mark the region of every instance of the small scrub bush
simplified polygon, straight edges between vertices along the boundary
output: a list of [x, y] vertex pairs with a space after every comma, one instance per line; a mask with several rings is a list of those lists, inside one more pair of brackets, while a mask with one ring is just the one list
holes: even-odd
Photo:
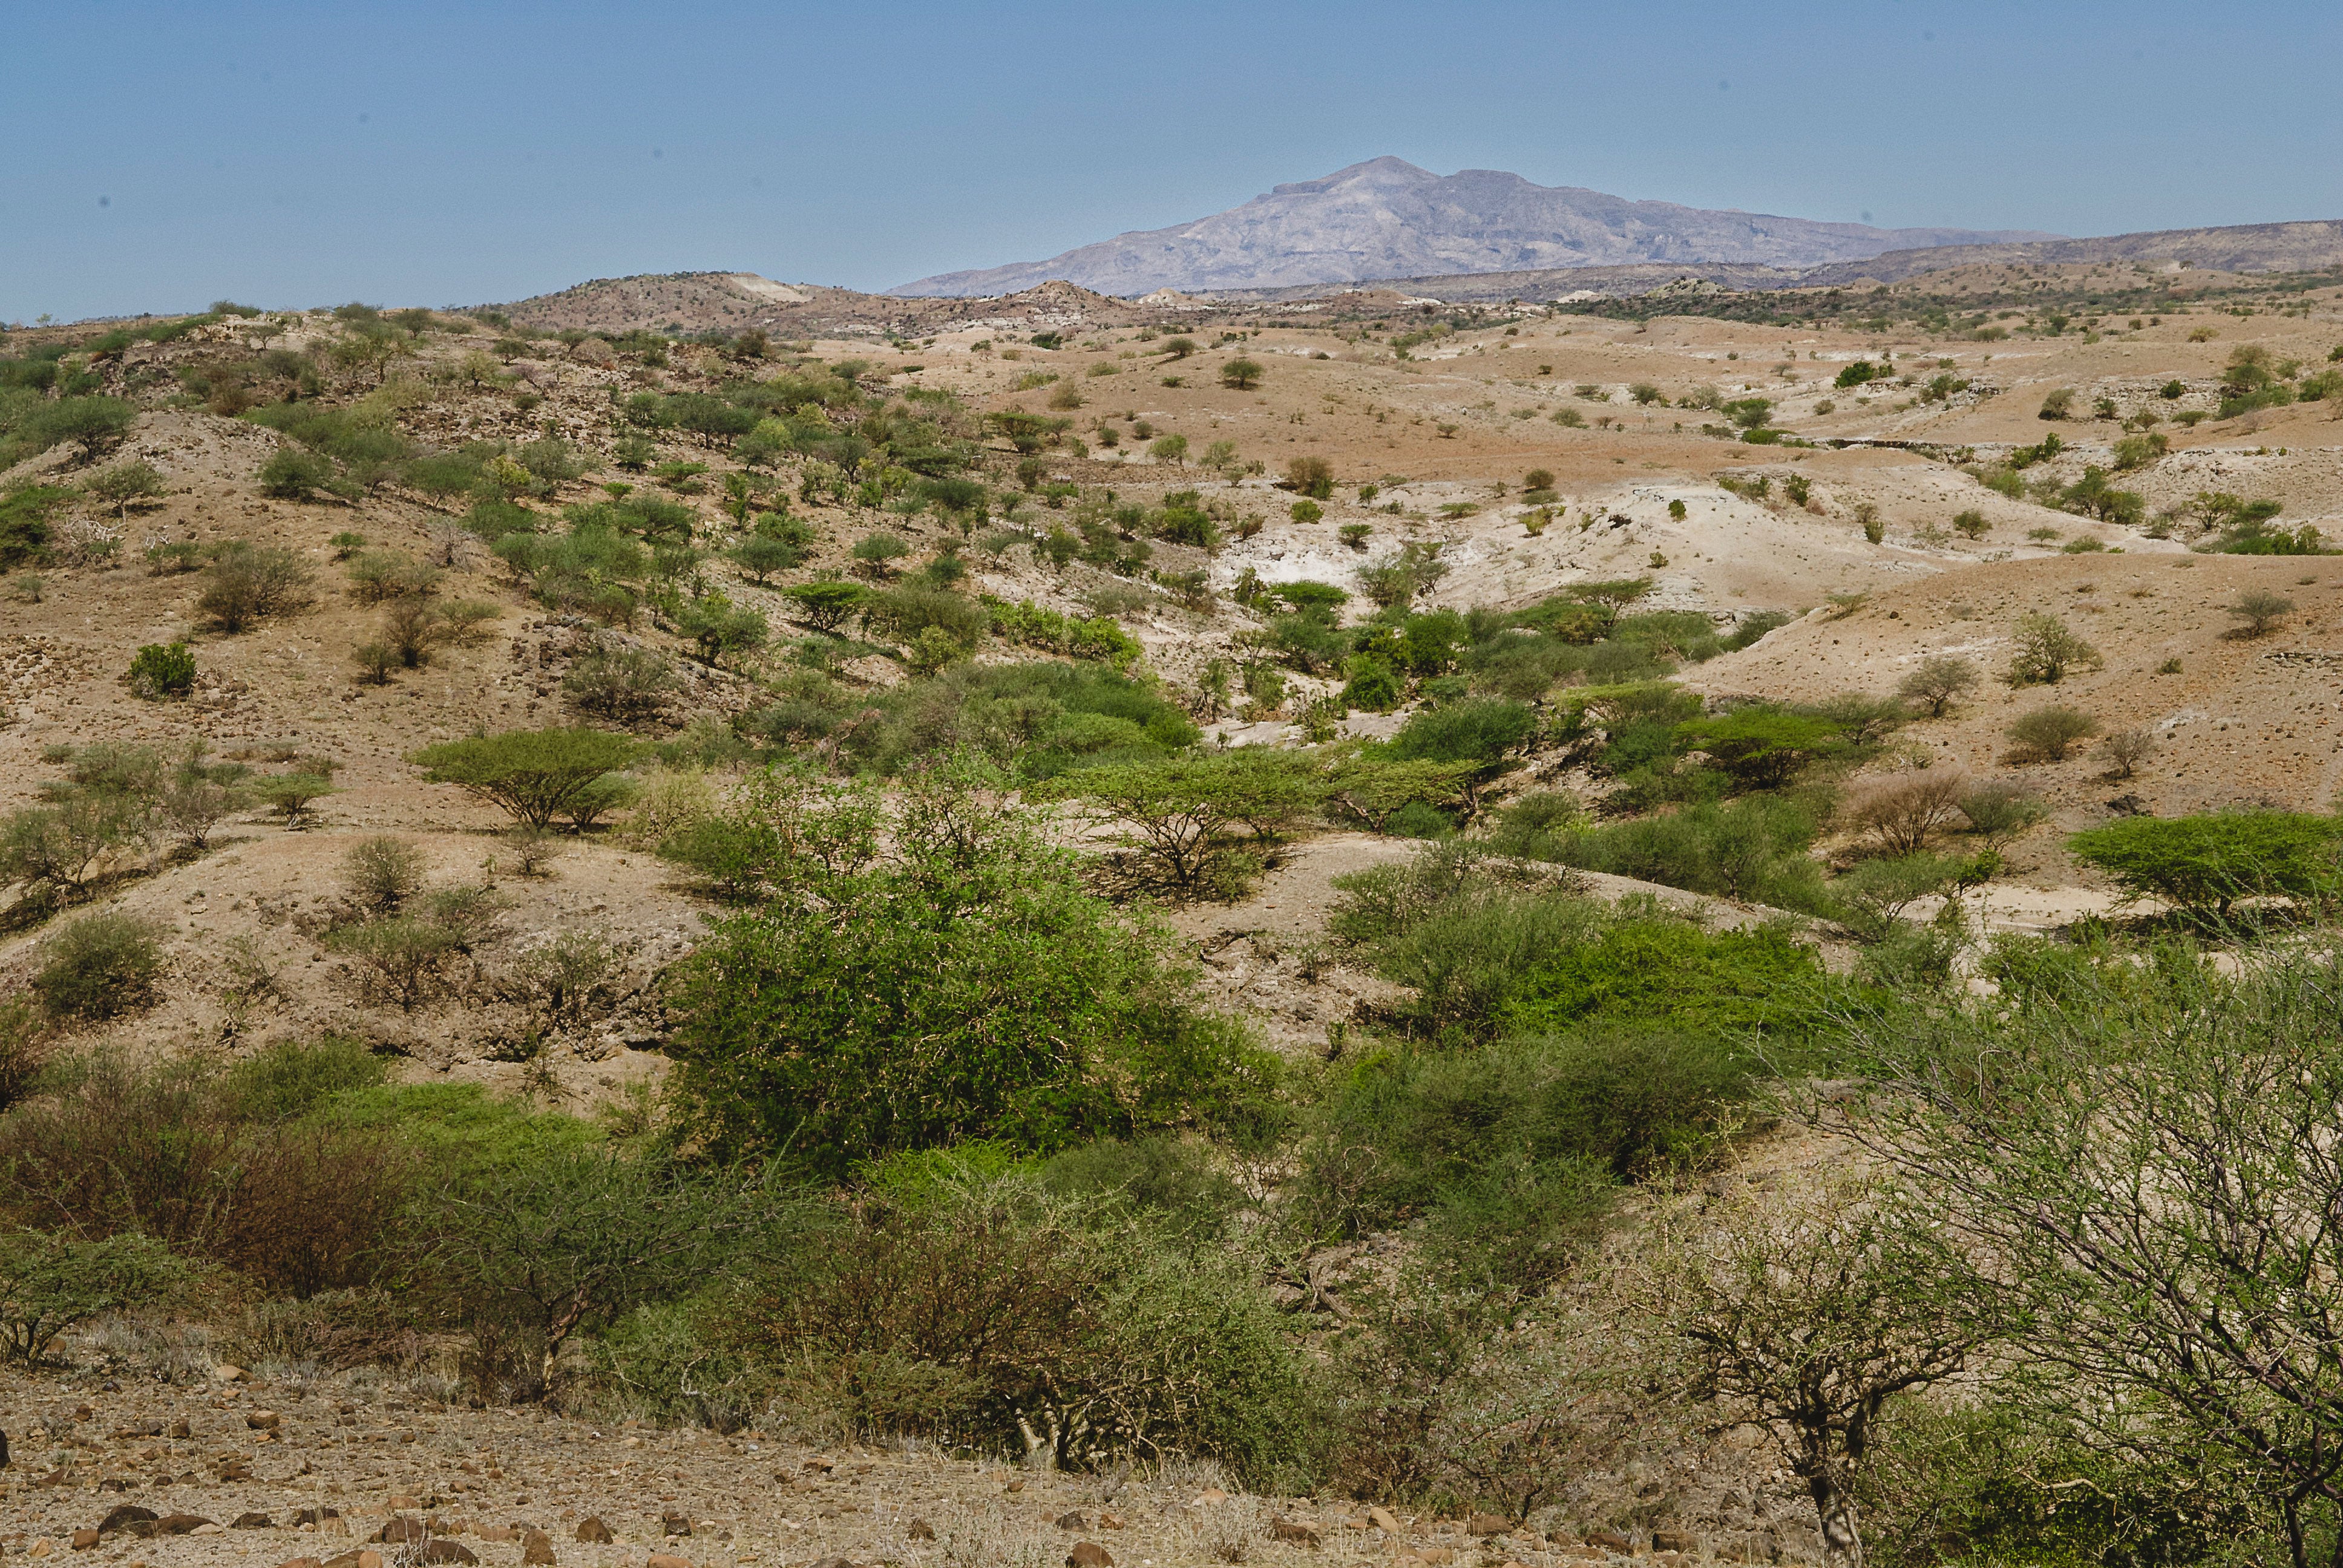
[[379, 834], [363, 839], [343, 855], [342, 878], [355, 902], [372, 914], [388, 915], [421, 891], [425, 878], [425, 859], [421, 850], [408, 841]]
[[165, 645], [145, 645], [135, 654], [126, 677], [133, 692], [149, 700], [183, 699], [192, 691], [196, 674], [195, 657], [186, 642], [175, 642]]
[[2005, 732], [2016, 742], [2024, 759], [2048, 761], [2063, 760], [2073, 746], [2100, 732], [2099, 720], [2076, 709], [2062, 705], [2051, 705], [2026, 713], [2011, 722]]
[[2297, 607], [2292, 599], [2268, 589], [2255, 588], [2241, 591], [2227, 608], [2227, 614], [2240, 623], [2235, 629], [2234, 635], [2248, 638], [2258, 638], [2275, 628], [2279, 622], [2295, 612]]
[[65, 1232], [49, 1233], [25, 1227], [0, 1228], [0, 1357], [29, 1367], [41, 1362], [59, 1333], [105, 1312], [139, 1306], [165, 1293], [186, 1271], [166, 1245], [153, 1237], [135, 1232], [88, 1240]]
[[2097, 650], [2055, 616], [2045, 613], [2030, 613], [2020, 619], [2016, 629], [2016, 649], [2006, 679], [2012, 685], [2055, 684], [2077, 668], [2100, 668], [2105, 661]]
[[163, 965], [159, 941], [164, 930], [153, 921], [125, 914], [97, 914], [84, 917], [63, 929], [44, 944], [42, 960], [32, 980], [32, 989], [47, 1015], [57, 1020], [105, 1020], [150, 1005]]

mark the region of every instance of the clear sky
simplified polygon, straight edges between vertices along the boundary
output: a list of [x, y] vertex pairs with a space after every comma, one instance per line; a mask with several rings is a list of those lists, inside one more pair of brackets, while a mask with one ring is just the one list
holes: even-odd
[[1039, 258], [1120, 231], [1178, 223], [1384, 153], [1442, 173], [1479, 166], [1626, 196], [1826, 219], [2092, 233], [2343, 216], [2343, 118], [2333, 111], [2343, 5], [2278, 0], [2098, 3], [1887, 0], [1574, 4], [946, 4], [883, 0], [820, 5], [535, 3], [131, 4], [103, 0], [6, 0], [0, 137], [0, 321], [198, 308], [220, 296], [263, 305], [485, 303], [628, 273], [725, 268], [874, 290], [942, 270]]

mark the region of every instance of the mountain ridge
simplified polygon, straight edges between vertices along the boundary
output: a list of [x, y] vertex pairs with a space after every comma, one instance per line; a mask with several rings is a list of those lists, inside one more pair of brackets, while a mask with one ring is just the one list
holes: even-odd
[[1795, 269], [1936, 246], [2025, 243], [2063, 237], [2036, 232], [1878, 227], [1624, 198], [1581, 187], [1545, 187], [1506, 171], [1471, 169], [1439, 176], [1392, 156], [1358, 163], [1317, 179], [1280, 185], [1237, 207], [1165, 228], [1129, 232], [1041, 260], [933, 275], [887, 290], [895, 297], [960, 297], [1011, 293], [1060, 277], [1101, 293], [1129, 298], [1166, 287], [1190, 292], [1337, 285], [1384, 278], [1659, 263], [1747, 263]]

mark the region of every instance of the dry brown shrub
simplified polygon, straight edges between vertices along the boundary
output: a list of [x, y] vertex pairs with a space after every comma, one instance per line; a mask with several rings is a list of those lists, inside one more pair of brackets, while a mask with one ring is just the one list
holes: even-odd
[[1961, 798], [1969, 787], [1966, 771], [1951, 765], [1938, 765], [1872, 779], [1858, 788], [1845, 809], [1844, 817], [1852, 825], [1870, 832], [1886, 852], [1901, 857], [1920, 852], [1930, 834], [1950, 824], [1959, 813]]

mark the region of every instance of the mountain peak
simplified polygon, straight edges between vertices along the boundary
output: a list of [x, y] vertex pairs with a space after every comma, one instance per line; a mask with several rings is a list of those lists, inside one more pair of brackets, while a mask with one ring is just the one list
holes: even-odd
[[930, 276], [889, 291], [898, 296], [972, 297], [1012, 293], [1051, 279], [1066, 279], [1102, 294], [1133, 298], [1165, 287], [1185, 292], [1355, 283], [1400, 277], [1652, 263], [1751, 263], [1794, 268], [1863, 259], [1892, 250], [2056, 238], [2032, 232], [1883, 228], [1623, 198], [1580, 187], [1544, 187], [1506, 170], [1469, 169], [1442, 176], [1388, 154], [1343, 167], [1318, 179], [1282, 185], [1227, 211], [1159, 230], [1131, 232], [1041, 261]]
[[1319, 179], [1275, 186], [1268, 195], [1273, 196], [1318, 194], [1331, 191], [1365, 187], [1403, 188], [1436, 183], [1441, 177], [1394, 156], [1385, 156], [1348, 166]]

